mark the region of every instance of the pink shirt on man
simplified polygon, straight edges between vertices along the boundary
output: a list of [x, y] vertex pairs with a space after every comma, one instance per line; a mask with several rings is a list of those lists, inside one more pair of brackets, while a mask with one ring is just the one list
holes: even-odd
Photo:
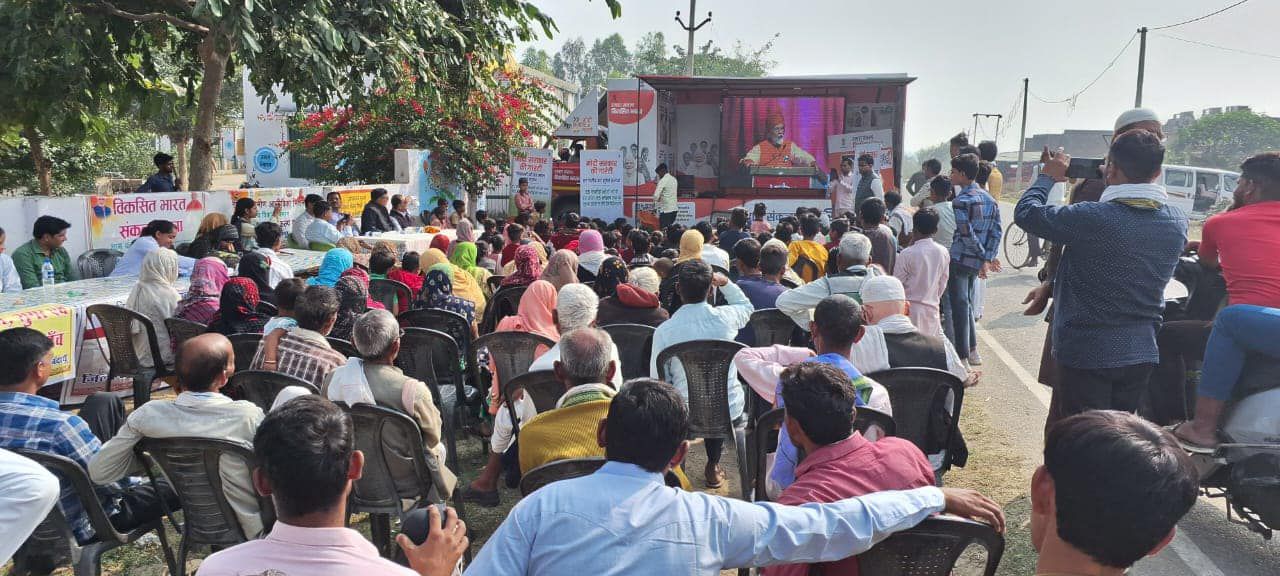
[[[798, 505], [815, 502], [828, 503], [882, 491], [910, 489], [934, 485], [934, 475], [932, 467], [923, 453], [910, 441], [894, 437], [886, 437], [874, 442], [869, 441], [857, 432], [848, 438], [819, 448], [804, 458], [796, 468], [796, 481], [784, 490], [777, 500], [779, 504]], [[822, 573], [846, 576], [859, 576], [856, 556], [843, 560], [823, 565]], [[809, 564], [792, 564], [767, 567], [762, 570], [763, 576], [806, 576], [809, 572]]]
[[355, 530], [344, 528], [302, 528], [277, 521], [271, 531], [265, 538], [246, 542], [210, 555], [199, 567], [196, 576], [240, 576], [268, 574], [283, 576], [341, 575], [372, 574], [399, 576], [416, 576], [416, 572], [379, 556], [376, 547]]
[[949, 250], [930, 238], [918, 240], [898, 254], [893, 275], [902, 282], [907, 299], [910, 304], [910, 319], [920, 333], [933, 336], [943, 336], [939, 310], [939, 300], [945, 292], [948, 283], [950, 259]]

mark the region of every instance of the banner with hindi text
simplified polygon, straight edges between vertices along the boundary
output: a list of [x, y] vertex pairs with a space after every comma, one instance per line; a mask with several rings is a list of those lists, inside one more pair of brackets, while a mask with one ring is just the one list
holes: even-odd
[[205, 216], [206, 192], [169, 192], [163, 193], [122, 194], [89, 196], [90, 245], [91, 249], [114, 249], [122, 252], [127, 251], [132, 241], [139, 237], [143, 229], [152, 220], [160, 219], [173, 221], [177, 229], [177, 243], [194, 239], [201, 220]]
[[624, 175], [622, 152], [615, 150], [583, 150], [580, 156], [581, 176], [580, 195], [579, 199], [581, 216], [585, 218], [599, 218], [608, 222], [624, 217], [623, 187]]
[[45, 335], [53, 342], [52, 357], [50, 365], [49, 383], [56, 383], [75, 378], [75, 308], [58, 304], [47, 304], [0, 315], [0, 331], [21, 327], [31, 328]]
[[533, 200], [546, 202], [550, 207], [553, 178], [553, 155], [550, 149], [522, 147], [511, 151], [511, 186], [510, 195], [514, 197], [518, 189], [518, 185], [521, 178], [527, 179], [529, 192]]

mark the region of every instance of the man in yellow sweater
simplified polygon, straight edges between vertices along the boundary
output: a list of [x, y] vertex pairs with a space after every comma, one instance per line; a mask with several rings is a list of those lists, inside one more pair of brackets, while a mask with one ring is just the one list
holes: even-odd
[[604, 456], [604, 448], [597, 442], [597, 432], [600, 424], [607, 416], [611, 400], [617, 391], [609, 384], [618, 367], [611, 359], [612, 341], [607, 332], [593, 328], [580, 328], [562, 335], [559, 343], [561, 358], [554, 363], [554, 371], [565, 390], [554, 409], [539, 414], [521, 428], [518, 443], [520, 468], [522, 475], [543, 464], [564, 459]]
[[826, 265], [829, 254], [825, 246], [815, 240], [821, 229], [820, 222], [816, 216], [808, 213], [800, 222], [800, 229], [803, 239], [792, 241], [788, 247], [789, 254], [788, 261], [788, 266], [794, 268], [802, 256], [814, 265], [796, 271], [806, 283], [811, 282], [825, 275]]

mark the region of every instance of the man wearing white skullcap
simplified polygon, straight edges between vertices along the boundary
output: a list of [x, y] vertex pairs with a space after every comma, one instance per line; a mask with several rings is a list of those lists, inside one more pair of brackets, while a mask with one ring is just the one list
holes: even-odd
[[1155, 111], [1148, 108], [1135, 108], [1122, 113], [1115, 122], [1113, 137], [1134, 129], [1143, 129], [1154, 133], [1163, 138], [1162, 122], [1160, 117]]
[[[887, 369], [905, 367], [925, 367], [948, 371], [967, 382], [971, 376], [949, 341], [934, 334], [925, 334], [918, 331], [908, 316], [910, 306], [906, 299], [905, 290], [900, 280], [892, 276], [877, 276], [866, 280], [862, 286], [862, 309], [865, 325], [865, 335], [852, 346], [850, 360], [864, 375]], [[967, 384], [976, 383], [976, 378]]]

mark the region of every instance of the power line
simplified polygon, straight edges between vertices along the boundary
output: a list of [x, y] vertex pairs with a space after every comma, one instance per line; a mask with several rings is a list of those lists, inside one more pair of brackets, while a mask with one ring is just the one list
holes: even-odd
[[1177, 23], [1158, 27], [1150, 27], [1149, 30], [1154, 31], [1177, 27], [1203, 20], [1225, 12], [1248, 2], [1250, 0], [1241, 0], [1232, 4], [1220, 9], [1202, 16]]
[[1116, 55], [1096, 77], [1083, 87], [1070, 96], [1066, 98], [1055, 100], [1046, 99], [1032, 92], [1031, 96], [1043, 103], [1050, 104], [1056, 104], [1069, 103], [1074, 108], [1076, 100], [1099, 81], [1118, 61], [1124, 54], [1132, 44], [1137, 37], [1137, 33], [1134, 33]]
[[1280, 60], [1280, 55], [1276, 55], [1257, 52], [1221, 46], [1200, 41], [1188, 39], [1162, 33], [1157, 35], [1162, 37], [1190, 44], [1231, 52], [1272, 59]]

